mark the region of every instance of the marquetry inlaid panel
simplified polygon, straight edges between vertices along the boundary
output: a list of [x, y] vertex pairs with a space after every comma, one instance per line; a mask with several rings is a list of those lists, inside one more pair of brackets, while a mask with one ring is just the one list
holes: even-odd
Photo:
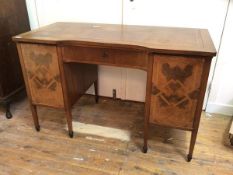
[[55, 46], [44, 45], [36, 44], [21, 44], [21, 47], [26, 76], [33, 104], [37, 104], [46, 105], [56, 107], [64, 107], [63, 98], [61, 84], [59, 71], [58, 58]]
[[150, 122], [162, 125], [190, 129], [193, 127], [193, 121], [198, 99], [202, 72], [204, 60], [202, 59], [186, 57], [176, 56], [156, 55], [154, 58], [153, 68], [152, 85], [151, 105]]

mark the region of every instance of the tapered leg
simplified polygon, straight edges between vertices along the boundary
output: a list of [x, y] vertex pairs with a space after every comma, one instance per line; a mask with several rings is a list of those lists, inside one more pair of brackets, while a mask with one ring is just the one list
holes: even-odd
[[233, 147], [233, 136], [231, 134], [230, 138], [230, 142]]
[[191, 139], [190, 143], [189, 154], [187, 156], [187, 161], [190, 162], [192, 158], [193, 154], [193, 152], [197, 136], [197, 134], [199, 126], [201, 115], [203, 104], [203, 102], [205, 94], [208, 78], [211, 63], [211, 59], [205, 59], [205, 61], [202, 74], [201, 81], [200, 93], [198, 99], [198, 101], [195, 114], [194, 123], [194, 128], [191, 135]]
[[192, 158], [194, 148], [196, 140], [197, 134], [197, 130], [193, 130], [191, 136], [190, 146], [189, 150], [189, 154], [187, 156], [187, 161], [190, 162]]
[[34, 124], [36, 131], [40, 132], [38, 131], [40, 131], [40, 127], [38, 117], [36, 105], [30, 104], [31, 109], [33, 118]]
[[142, 152], [145, 153], [147, 153], [148, 147], [148, 142], [147, 144], [148, 140], [148, 127], [146, 128], [145, 126], [144, 131], [144, 143]]
[[143, 153], [147, 153], [148, 147], [148, 129], [149, 125], [148, 120], [149, 115], [148, 112], [148, 107], [145, 103], [145, 110], [144, 125], [144, 140], [143, 151], [142, 149]]
[[66, 111], [66, 116], [68, 128], [68, 131], [70, 138], [73, 138], [73, 131], [72, 122], [72, 118], [71, 109], [66, 109], [65, 113]]
[[95, 96], [95, 100], [97, 104], [99, 100], [98, 89], [98, 81], [97, 79], [94, 83]]
[[149, 55], [148, 58], [148, 63], [147, 78], [146, 95], [145, 103], [144, 126], [144, 138], [143, 153], [147, 153], [148, 147], [148, 136], [149, 132], [148, 134], [149, 126], [149, 119], [150, 111], [151, 91], [152, 83], [151, 85], [152, 79], [152, 73], [153, 59], [153, 55]]

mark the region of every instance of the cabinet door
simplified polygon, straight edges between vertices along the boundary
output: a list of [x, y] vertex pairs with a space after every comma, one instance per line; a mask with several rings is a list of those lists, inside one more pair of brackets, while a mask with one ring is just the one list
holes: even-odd
[[24, 67], [26, 79], [30, 93], [32, 101], [35, 104], [50, 106], [61, 108], [64, 107], [63, 97], [59, 71], [58, 58], [55, 46], [48, 46], [37, 44], [21, 44], [22, 58], [22, 63]]
[[203, 66], [204, 60], [200, 58], [196, 58], [176, 56], [159, 55], [155, 55], [154, 60], [153, 67], [152, 86], [150, 122], [156, 124], [175, 127], [179, 128], [192, 129], [195, 113], [201, 80]]

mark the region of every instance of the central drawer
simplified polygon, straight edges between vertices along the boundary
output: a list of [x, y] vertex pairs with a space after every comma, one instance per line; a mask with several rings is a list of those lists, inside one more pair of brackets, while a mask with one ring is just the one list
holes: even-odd
[[137, 68], [145, 70], [147, 69], [147, 66], [148, 60], [146, 52], [136, 50], [126, 50], [118, 49], [100, 48], [92, 47], [74, 46], [66, 46], [62, 47], [62, 53], [63, 61], [66, 62], [78, 62], [94, 64], [98, 64], [114, 66], [126, 67]]

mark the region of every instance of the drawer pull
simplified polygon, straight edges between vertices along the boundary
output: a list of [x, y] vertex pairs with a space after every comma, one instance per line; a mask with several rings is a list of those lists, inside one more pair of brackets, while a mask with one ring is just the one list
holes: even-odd
[[108, 55], [105, 51], [102, 55], [102, 58], [107, 58], [108, 56]]

